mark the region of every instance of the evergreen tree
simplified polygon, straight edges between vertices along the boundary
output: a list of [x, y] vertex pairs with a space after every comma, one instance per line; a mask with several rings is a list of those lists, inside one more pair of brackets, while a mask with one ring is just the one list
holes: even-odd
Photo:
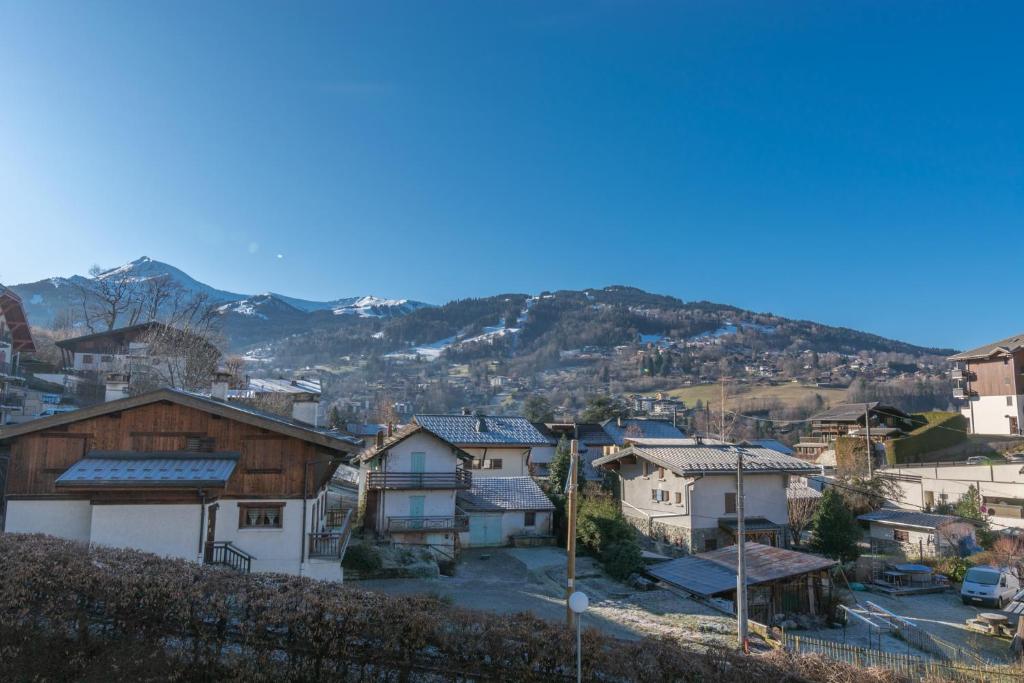
[[810, 546], [812, 551], [843, 562], [853, 561], [860, 554], [857, 545], [860, 534], [854, 517], [843, 498], [835, 489], [830, 487], [824, 491], [813, 521], [814, 536]]
[[328, 423], [331, 428], [338, 428], [344, 426], [340, 413], [336, 405], [332, 405], [328, 414]]
[[981, 498], [977, 487], [972, 483], [963, 495], [953, 508], [953, 513], [958, 516], [971, 520], [982, 521], [986, 518], [981, 511]]
[[[567, 437], [563, 434], [556, 448], [555, 454], [549, 466], [549, 480], [552, 492], [558, 494], [564, 493], [569, 474], [571, 461], [571, 446]], [[577, 484], [582, 486], [583, 479], [582, 458], [578, 458]]]
[[532, 422], [543, 422], [545, 423], [554, 421], [554, 414], [553, 409], [550, 403], [546, 398], [536, 395], [531, 395], [524, 401], [523, 408], [523, 416], [528, 420]]

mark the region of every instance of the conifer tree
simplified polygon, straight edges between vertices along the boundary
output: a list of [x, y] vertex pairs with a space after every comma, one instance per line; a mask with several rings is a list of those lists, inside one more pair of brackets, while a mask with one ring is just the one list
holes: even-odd
[[846, 562], [856, 559], [860, 553], [856, 543], [861, 535], [853, 515], [842, 496], [831, 486], [824, 491], [813, 522], [814, 536], [810, 545], [811, 550], [831, 558]]

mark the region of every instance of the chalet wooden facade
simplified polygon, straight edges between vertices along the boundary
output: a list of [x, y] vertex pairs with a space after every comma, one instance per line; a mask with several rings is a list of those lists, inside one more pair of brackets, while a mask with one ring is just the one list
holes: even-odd
[[969, 422], [971, 432], [979, 434], [1003, 434], [1024, 435], [1024, 333], [974, 349], [952, 356], [948, 359], [955, 364], [951, 374], [954, 398], [962, 401], [961, 412]]
[[348, 515], [327, 511], [327, 485], [339, 463], [357, 451], [362, 443], [358, 439], [315, 429], [294, 420], [271, 415], [183, 391], [164, 389], [0, 430], [0, 450], [8, 454], [9, 464], [4, 492], [5, 532], [38, 532], [89, 543], [141, 549], [166, 556], [231, 565], [255, 571], [278, 571], [341, 580], [340, 560], [347, 538], [345, 529], [330, 529], [328, 523], [347, 527]]

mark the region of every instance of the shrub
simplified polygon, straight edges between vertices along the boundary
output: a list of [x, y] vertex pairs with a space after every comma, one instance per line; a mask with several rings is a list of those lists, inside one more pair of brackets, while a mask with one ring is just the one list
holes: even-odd
[[629, 576], [641, 570], [644, 565], [639, 545], [635, 542], [619, 542], [606, 547], [601, 557], [602, 566], [609, 575], [618, 580], [623, 581], [629, 578]]
[[958, 583], [962, 583], [964, 576], [972, 564], [966, 559], [958, 557], [948, 557], [940, 559], [935, 569], [940, 573], [946, 575], [952, 581]]
[[343, 568], [359, 571], [370, 572], [379, 570], [382, 566], [382, 560], [379, 554], [371, 544], [365, 543], [351, 544], [345, 554], [342, 564]]
[[927, 421], [924, 425], [913, 430], [908, 436], [886, 442], [886, 461], [891, 465], [906, 463], [921, 462], [923, 456], [934, 451], [953, 446], [967, 439], [968, 422], [960, 413], [942, 412], [931, 412], [913, 416]]
[[[37, 535], [0, 534], [0, 680], [299, 681], [376, 680], [511, 680], [529, 683], [567, 679], [575, 658], [575, 633], [529, 614], [502, 615], [452, 608], [431, 597], [408, 595], [393, 597], [300, 577], [268, 574], [248, 575], [134, 551], [97, 548]], [[747, 656], [708, 644], [694, 650], [669, 639], [618, 640], [589, 628], [583, 634], [583, 680], [634, 681], [817, 681], [870, 683], [897, 680], [894, 675], [815, 658], [779, 652], [764, 656]]]
[[812, 551], [843, 562], [854, 560], [860, 554], [856, 543], [860, 536], [860, 530], [857, 526], [854, 517], [843, 498], [834, 488], [829, 487], [824, 492], [814, 518], [814, 536], [810, 545]]

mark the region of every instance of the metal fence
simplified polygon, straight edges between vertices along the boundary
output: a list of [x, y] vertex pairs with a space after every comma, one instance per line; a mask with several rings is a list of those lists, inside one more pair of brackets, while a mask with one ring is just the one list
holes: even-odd
[[905, 676], [919, 679], [931, 677], [956, 683], [1018, 683], [1024, 679], [1024, 669], [1019, 666], [983, 666], [949, 663], [932, 658], [859, 647], [837, 642], [783, 633], [782, 640], [784, 647], [791, 652], [805, 654], [817, 654], [860, 667], [877, 667], [884, 668]]

